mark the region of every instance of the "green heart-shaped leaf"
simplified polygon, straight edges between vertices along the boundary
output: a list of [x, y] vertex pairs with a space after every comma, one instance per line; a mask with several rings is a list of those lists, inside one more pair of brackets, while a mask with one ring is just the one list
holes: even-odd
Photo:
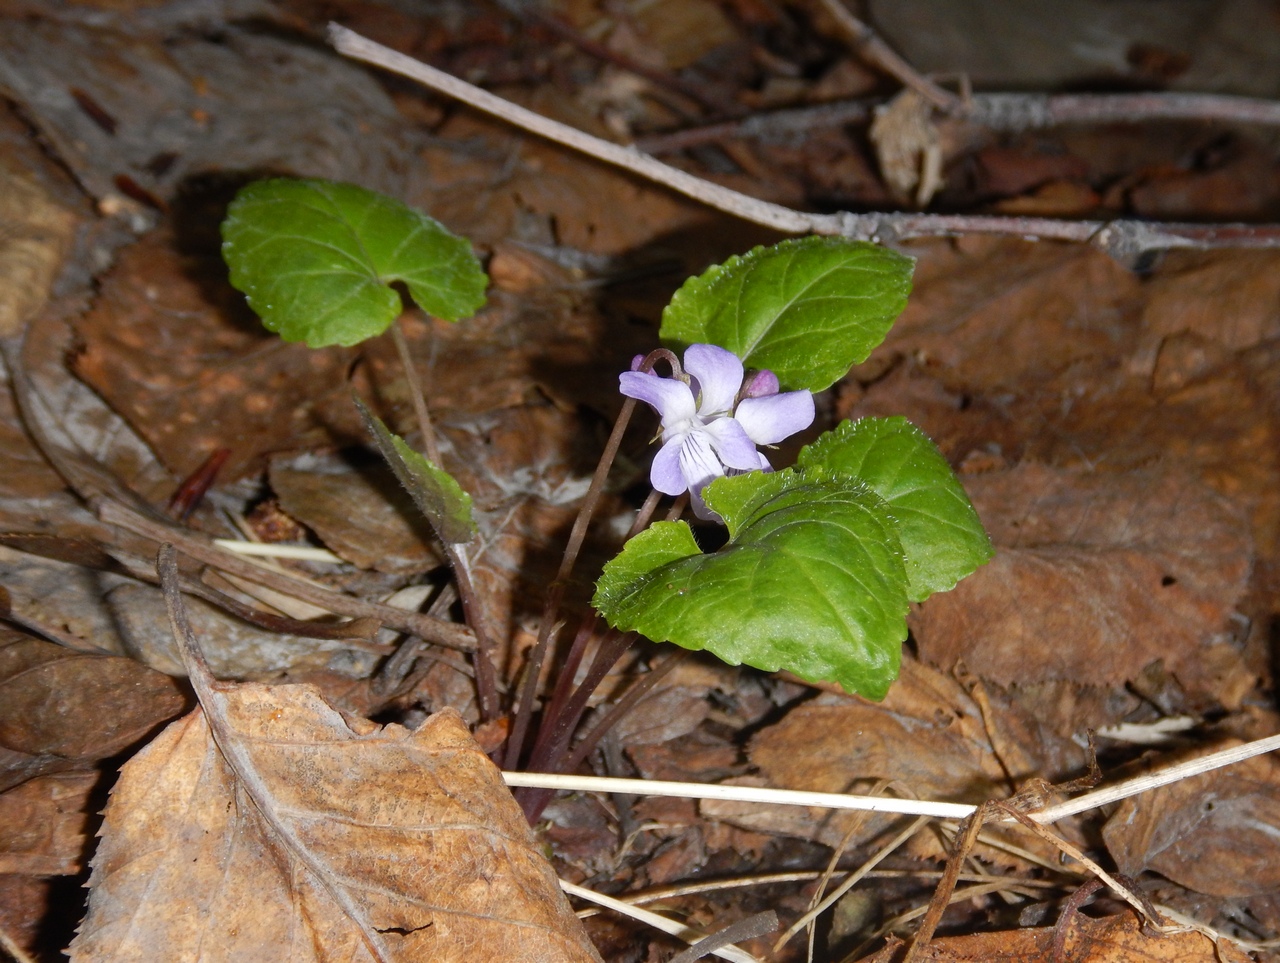
[[222, 226], [223, 256], [230, 269], [231, 283], [244, 294], [267, 328], [289, 341], [305, 341], [309, 346], [352, 345], [383, 332], [404, 309], [399, 294], [388, 285], [403, 281], [414, 301], [428, 313], [451, 322], [473, 314], [483, 303], [487, 279], [469, 244], [426, 215], [388, 197], [353, 185], [320, 180], [271, 179], [252, 183], [238, 193]]
[[920, 602], [934, 592], [948, 590], [993, 556], [992, 545], [966, 493], [943, 456], [920, 429], [902, 417], [847, 420], [802, 450], [796, 466], [803, 471], [818, 469], [859, 478], [883, 499], [896, 522], [905, 556], [910, 601]]
[[612, 626], [695, 650], [706, 649], [730, 664], [745, 663], [767, 671], [786, 669], [807, 680], [833, 682], [869, 698], [881, 699], [898, 673], [901, 645], [906, 636], [906, 575], [895, 525], [880, 497], [856, 481], [815, 471], [804, 476], [790, 471], [767, 474], [758, 472], [717, 480], [704, 492], [708, 504], [726, 520], [732, 536], [727, 546], [712, 554], [701, 554], [686, 523], [660, 523], [630, 540], [620, 555], [606, 565], [592, 602]]
[[459, 544], [471, 541], [476, 533], [471, 497], [450, 474], [413, 449], [401, 438], [393, 433], [357, 398], [355, 402], [367, 427], [373, 436], [379, 452], [444, 543]]
[[749, 368], [773, 370], [784, 389], [823, 390], [845, 375], [853, 364], [863, 361], [883, 339], [906, 303], [914, 262], [909, 258], [871, 243], [817, 236], [784, 241], [771, 247], [759, 247], [685, 281], [663, 313], [660, 336], [677, 349], [699, 342], [718, 345], [738, 355]]

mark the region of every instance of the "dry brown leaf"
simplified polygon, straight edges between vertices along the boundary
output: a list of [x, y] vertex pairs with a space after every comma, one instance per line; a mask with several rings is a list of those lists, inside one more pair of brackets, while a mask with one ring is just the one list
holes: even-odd
[[[1228, 898], [1280, 893], [1280, 845], [1276, 827], [1280, 827], [1280, 763], [1268, 755], [1241, 762], [1225, 771], [1192, 777], [1122, 802], [1103, 828], [1103, 838], [1119, 869], [1131, 877], [1149, 869], [1197, 892]], [[1239, 744], [1239, 740], [1231, 740], [1214, 749]]]
[[868, 134], [876, 150], [882, 174], [890, 187], [899, 197], [913, 199], [917, 206], [924, 207], [942, 186], [942, 151], [938, 131], [931, 117], [933, 107], [923, 96], [911, 88], [902, 91], [888, 104], [877, 109]]
[[341, 716], [310, 686], [222, 685], [194, 679], [204, 708], [178, 721], [126, 764], [108, 807], [91, 879], [90, 911], [70, 951], [73, 960], [129, 959], [278, 961], [289, 960], [598, 960], [498, 772], [470, 737], [456, 712], [445, 709], [415, 731]]
[[22, 874], [36, 876], [72, 875], [79, 872], [87, 841], [85, 832], [88, 819], [88, 798], [101, 774], [96, 771], [71, 771], [41, 776], [0, 794], [0, 874]]
[[0, 156], [0, 337], [9, 337], [20, 331], [22, 324], [41, 308], [50, 295], [55, 277], [71, 247], [78, 219], [74, 213], [55, 201], [33, 178], [15, 169]]
[[[199, 598], [188, 599], [191, 617], [203, 637], [209, 638], [208, 657], [213, 670], [222, 677], [269, 682], [286, 672], [331, 671], [352, 680], [369, 677], [381, 656], [376, 652], [353, 646], [345, 640], [302, 637], [258, 628]], [[127, 582], [112, 589], [106, 599], [122, 638], [125, 653], [147, 665], [173, 676], [186, 674], [167, 622], [164, 601], [159, 591], [148, 585]]]
[[50, 754], [69, 759], [95, 760], [108, 757], [135, 743], [162, 722], [179, 713], [186, 701], [177, 682], [128, 658], [85, 654], [0, 627], [0, 745], [29, 754]]
[[1142, 317], [1144, 329], [1158, 336], [1165, 336], [1184, 331], [1217, 341], [1230, 350], [1244, 349], [1280, 335], [1280, 256], [1270, 251], [1232, 251], [1228, 252], [1169, 252], [1157, 275], [1146, 285], [1147, 298]]
[[[225, 24], [215, 38], [206, 34], [209, 13], [185, 14], [200, 25], [182, 25], [182, 7], [150, 22], [136, 15], [61, 20], [42, 16], [10, 17], [0, 38], [0, 80], [80, 183], [109, 210], [137, 205], [125, 196], [145, 192], [169, 201], [183, 183], [212, 171], [263, 171], [355, 181], [369, 188], [396, 193], [404, 187], [417, 138], [373, 77], [361, 68], [297, 40]], [[240, 10], [243, 20], [268, 20], [276, 11], [264, 3], [256, 11]], [[125, 190], [126, 174], [139, 189]], [[239, 19], [224, 8], [220, 16]]]
[[1129, 680], [1157, 658], [1193, 683], [1205, 646], [1230, 643], [1231, 617], [1243, 597], [1252, 571], [1253, 549], [1247, 521], [1230, 502], [1191, 479], [1150, 472], [1115, 474], [1065, 471], [1027, 463], [1008, 472], [967, 478], [968, 490], [998, 549], [995, 558], [951, 592], [934, 596], [911, 620], [923, 658], [948, 668], [962, 660], [977, 675], [1006, 684], [1058, 678], [1085, 684], [1114, 684]]
[[[1217, 942], [1198, 932], [1175, 932], [1168, 935], [1148, 934], [1133, 915], [1128, 913], [1097, 919], [1078, 914], [1070, 923], [1060, 959], [1074, 963], [1248, 963], [1250, 956], [1228, 940]], [[1018, 930], [936, 938], [924, 949], [919, 959], [936, 963], [1056, 963], [1053, 951], [1055, 928], [1026, 928]], [[892, 944], [868, 959], [863, 963], [889, 963], [902, 948]]]
[[430, 526], [388, 468], [380, 463], [370, 462], [358, 465], [336, 457], [306, 455], [291, 459], [272, 459], [268, 477], [281, 509], [313, 530], [332, 552], [360, 567], [395, 574], [413, 574], [436, 568], [441, 561], [431, 547], [433, 538]]
[[[821, 696], [792, 710], [781, 721], [755, 735], [750, 745], [750, 759], [771, 786], [826, 792], [862, 792], [879, 779], [893, 780], [898, 792], [912, 792], [920, 798], [975, 803], [1010, 794], [1005, 775], [979, 727], [965, 726], [939, 702], [926, 712], [909, 715], [835, 696]], [[802, 836], [833, 846], [838, 845], [850, 826], [864, 818], [863, 814], [833, 813], [817, 810], [806, 816], [791, 814], [788, 832], [803, 828]], [[717, 802], [703, 802], [702, 813], [757, 830], [771, 829], [781, 815], [772, 808], [755, 807], [755, 815], [745, 818], [745, 807]], [[897, 817], [874, 816], [866, 820], [857, 838], [865, 840], [882, 833]]]
[[[123, 575], [0, 547], [0, 575], [11, 611], [31, 622], [57, 632], [69, 644], [85, 651], [130, 657], [125, 663], [139, 664], [169, 675], [181, 675], [185, 672], [166, 623], [163, 599], [157, 589]], [[264, 630], [241, 620], [200, 599], [191, 600], [192, 617], [209, 639], [208, 658], [219, 674], [235, 678], [269, 680], [288, 670], [330, 669], [349, 677], [367, 677], [379, 655], [337, 639], [313, 639]], [[177, 714], [177, 706], [152, 724]]]
[[[104, 279], [93, 309], [75, 323], [84, 348], [75, 360], [75, 372], [102, 395], [151, 445], [162, 462], [181, 478], [191, 473], [218, 447], [233, 451], [221, 475], [225, 479], [262, 467], [258, 460], [263, 454], [332, 442], [331, 425], [316, 409], [328, 401], [336, 408], [350, 408], [346, 373], [354, 354], [338, 347], [313, 351], [300, 344], [287, 344], [265, 331], [222, 280], [225, 270], [215, 258], [182, 258], [175, 250], [172, 236], [152, 235], [124, 250], [112, 271]], [[209, 291], [224, 299], [221, 305], [210, 300]]]
[[949, 385], [989, 395], [1018, 386], [1039, 387], [1045, 380], [1083, 362], [1107, 367], [1137, 344], [1137, 315], [1142, 287], [1136, 277], [1112, 259], [1086, 246], [1064, 246], [972, 237], [950, 242], [930, 241], [911, 248], [919, 258], [911, 300], [879, 351], [917, 355], [939, 370]]

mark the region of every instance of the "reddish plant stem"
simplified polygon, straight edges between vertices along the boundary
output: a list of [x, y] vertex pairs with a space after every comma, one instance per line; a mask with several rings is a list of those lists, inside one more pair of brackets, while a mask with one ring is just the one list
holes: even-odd
[[552, 771], [572, 773], [593, 750], [601, 738], [673, 669], [689, 655], [689, 650], [680, 649], [665, 659], [656, 667], [636, 681], [628, 690], [582, 739], [565, 758], [551, 761]]
[[627, 533], [625, 541], [630, 539], [643, 530], [648, 527], [651, 518], [663, 494], [655, 489], [650, 492]]
[[[587, 649], [599, 626], [599, 619], [594, 611], [588, 611], [584, 616], [563, 663], [559, 668], [553, 692], [543, 708], [542, 717], [545, 726], [547, 721], [557, 718], [572, 691], [573, 683]], [[535, 740], [534, 752], [545, 734], [540, 730]]]
[[[444, 547], [453, 571], [466, 622], [475, 635], [476, 647], [473, 656], [478, 702], [482, 718], [487, 721], [497, 718], [501, 711], [492, 653], [492, 639], [487, 627], [482, 606], [473, 586], [465, 546], [445, 542]], [[409, 387], [415, 413], [427, 456], [434, 465], [442, 468], [439, 445], [416, 371], [403, 330], [398, 321], [391, 326], [393, 341]]]
[[[605, 447], [568, 539], [560, 566], [550, 588], [540, 623], [538, 636], [531, 653], [503, 763], [505, 768], [514, 769], [518, 764], [532, 718], [539, 677], [569, 578], [574, 567], [592, 517], [597, 507], [610, 469], [616, 456], [636, 405], [636, 399], [626, 398]], [[674, 376], [683, 375], [678, 359], [670, 350], [658, 348], [648, 354], [636, 370], [643, 372], [651, 371], [657, 360], [667, 360], [672, 366]]]
[[[596, 655], [582, 683], [574, 692], [556, 719], [551, 721], [545, 742], [536, 748], [530, 759], [528, 767], [530, 771], [544, 771], [552, 759], [561, 755], [586, 706], [590, 696], [608, 672], [636, 638], [635, 633], [619, 633], [611, 628], [604, 635]], [[535, 822], [553, 793], [546, 790], [534, 790], [517, 795], [518, 800], [530, 823]]]
[[541, 670], [567, 585], [567, 580], [576, 561], [587, 527], [597, 505], [609, 470], [620, 446], [623, 435], [636, 405], [636, 400], [628, 398], [623, 405], [571, 531], [557, 575], [550, 588], [539, 627], [539, 633], [531, 654], [504, 760], [504, 768], [517, 767], [532, 716]]

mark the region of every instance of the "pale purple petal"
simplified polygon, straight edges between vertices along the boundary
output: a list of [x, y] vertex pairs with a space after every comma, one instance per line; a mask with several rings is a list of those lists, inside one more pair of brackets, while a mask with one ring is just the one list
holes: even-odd
[[703, 520], [715, 522], [723, 524], [723, 519], [716, 513], [707, 506], [702, 496], [702, 489], [701, 488], [690, 492], [690, 505], [696, 517]]
[[687, 491], [688, 485], [680, 466], [680, 451], [686, 436], [677, 435], [665, 443], [655, 456], [652, 464], [650, 478], [653, 488], [665, 494], [675, 496]]
[[779, 394], [780, 384], [776, 375], [768, 369], [755, 372], [749, 379], [744, 388], [744, 397], [760, 397]]
[[696, 416], [696, 407], [691, 388], [681, 381], [660, 377], [651, 373], [625, 372], [619, 375], [620, 393], [650, 404], [659, 414], [664, 428]]
[[815, 409], [812, 394], [805, 389], [765, 397], [747, 398], [740, 402], [734, 414], [734, 419], [739, 422], [750, 439], [757, 445], [774, 444], [808, 427], [814, 421]]
[[730, 468], [742, 470], [751, 470], [758, 467], [758, 453], [755, 445], [741, 425], [734, 418], [720, 418], [706, 425], [703, 430], [710, 438], [713, 449], [723, 464]]
[[690, 491], [696, 493], [717, 477], [722, 476], [725, 472], [725, 467], [713, 450], [710, 437], [702, 432], [692, 432], [685, 436], [679, 450], [679, 463], [681, 472]]
[[694, 344], [687, 349], [684, 356], [685, 370], [697, 378], [701, 392], [698, 411], [704, 418], [711, 415], [731, 412], [743, 378], [743, 365], [736, 355], [715, 345], [705, 344]]

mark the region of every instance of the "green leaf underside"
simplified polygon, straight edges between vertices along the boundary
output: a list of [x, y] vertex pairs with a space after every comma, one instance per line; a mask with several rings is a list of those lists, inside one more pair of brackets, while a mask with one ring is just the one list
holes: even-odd
[[695, 343], [713, 343], [737, 354], [748, 368], [773, 370], [784, 389], [825, 390], [880, 344], [907, 302], [914, 260], [874, 244], [826, 237], [787, 240], [770, 247], [758, 247], [686, 281], [664, 311], [659, 335], [678, 350]]
[[905, 569], [895, 526], [882, 500], [869, 489], [849, 479], [813, 473], [807, 477], [788, 472], [750, 474], [717, 480], [706, 490], [707, 503], [730, 523], [731, 541], [717, 553], [701, 555], [685, 522], [659, 523], [629, 541], [620, 556], [607, 564], [592, 602], [611, 625], [694, 650], [707, 649], [730, 664], [745, 663], [767, 671], [787, 670], [810, 681], [831, 681], [871, 699], [882, 699], [898, 672], [907, 606]]
[[426, 215], [389, 197], [348, 184], [319, 180], [272, 179], [251, 183], [237, 194], [222, 225], [223, 253], [233, 286], [242, 291], [267, 328], [289, 341], [305, 341], [309, 346], [352, 345], [384, 332], [403, 310], [400, 294], [388, 285], [403, 281], [414, 301], [427, 313], [451, 321], [472, 315], [483, 303], [487, 279], [469, 244]]
[[920, 429], [902, 417], [847, 420], [802, 450], [796, 465], [802, 471], [817, 469], [858, 478], [883, 499], [896, 522], [905, 556], [909, 599], [917, 603], [935, 592], [948, 590], [993, 556], [993, 547], [966, 493], [939, 450]]
[[377, 449], [443, 542], [459, 544], [471, 541], [476, 533], [471, 498], [451, 475], [414, 450], [396, 435], [357, 398], [355, 402], [375, 442]]

